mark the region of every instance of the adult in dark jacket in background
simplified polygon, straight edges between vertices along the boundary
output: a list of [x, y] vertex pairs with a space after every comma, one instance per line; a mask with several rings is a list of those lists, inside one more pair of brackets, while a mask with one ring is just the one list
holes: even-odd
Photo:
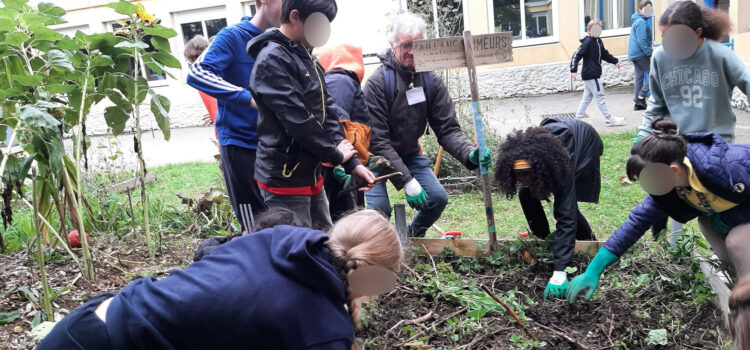
[[653, 35], [649, 19], [651, 12], [648, 17], [646, 11], [647, 6], [651, 6], [648, 11], [653, 12], [653, 5], [651, 0], [640, 0], [638, 7], [638, 11], [631, 16], [631, 32], [628, 41], [628, 59], [633, 62], [635, 75], [634, 82], [634, 110], [645, 110], [647, 107], [646, 98], [648, 97], [649, 89], [648, 82], [644, 83], [644, 77], [650, 73], [651, 57], [653, 53]]
[[[422, 154], [419, 140], [428, 125], [433, 129], [440, 145], [469, 169], [477, 168], [480, 160], [488, 167], [491, 163], [491, 154], [489, 150], [479, 158], [478, 151], [461, 131], [450, 96], [444, 84], [435, 74], [415, 73], [413, 53], [413, 41], [424, 38], [425, 22], [414, 14], [403, 14], [396, 18], [391, 27], [389, 35], [391, 49], [378, 55], [383, 65], [371, 75], [365, 86], [365, 94], [372, 118], [373, 126], [371, 149], [373, 153], [385, 157], [396, 171], [405, 175], [390, 179], [398, 191], [404, 188], [408, 205], [418, 210], [409, 227], [408, 235], [420, 237], [439, 219], [448, 201], [447, 194], [432, 171], [429, 159]], [[367, 208], [379, 210], [390, 217], [391, 209], [385, 182], [381, 182], [366, 194]], [[386, 86], [386, 68], [393, 72], [395, 96], [391, 104], [386, 94], [391, 89]], [[426, 86], [424, 77], [431, 77], [432, 94]]]
[[612, 264], [644, 234], [655, 222], [668, 216], [680, 222], [685, 223], [697, 217], [699, 228], [720, 259], [734, 266], [738, 280], [729, 301], [730, 311], [730, 329], [737, 349], [750, 349], [750, 187], [750, 145], [729, 145], [716, 133], [697, 133], [678, 136], [676, 123], [659, 117], [651, 123], [653, 134], [643, 138], [632, 148], [626, 171], [631, 180], [638, 180], [649, 195], [644, 201], [633, 209], [626, 222], [616, 230], [590, 263], [585, 272], [572, 280], [567, 292], [568, 302], [573, 303], [579, 294], [586, 292], [587, 299], [592, 296], [606, 267]]
[[566, 117], [554, 116], [543, 120], [540, 127], [528, 128], [525, 132], [519, 131], [509, 135], [499, 148], [495, 176], [502, 192], [510, 199], [517, 193], [525, 216], [532, 233], [540, 238], [545, 239], [550, 233], [549, 225], [541, 201], [548, 200], [550, 195], [554, 195], [554, 217], [556, 221], [554, 272], [544, 293], [544, 299], [564, 297], [568, 281], [565, 269], [572, 260], [576, 240], [594, 240], [595, 238], [586, 219], [578, 209], [577, 202], [598, 203], [600, 189], [600, 158], [603, 152], [603, 144], [598, 134], [592, 126], [582, 121]]
[[584, 86], [583, 96], [576, 117], [580, 119], [584, 118], [586, 109], [591, 102], [592, 98], [596, 99], [599, 108], [605, 118], [605, 126], [620, 126], [624, 125], [624, 117], [613, 117], [607, 108], [603, 85], [600, 80], [602, 72], [602, 60], [616, 65], [619, 70], [620, 66], [618, 59], [608, 52], [599, 36], [602, 29], [602, 22], [597, 19], [592, 19], [587, 26], [588, 35], [581, 40], [581, 45], [574, 53], [571, 61], [570, 68], [572, 79], [576, 79], [580, 60], [583, 59], [583, 66], [581, 72], [581, 76]]
[[[371, 155], [369, 151], [371, 135], [371, 120], [365, 97], [360, 85], [365, 71], [361, 47], [349, 44], [335, 44], [316, 49], [314, 53], [321, 65], [326, 70], [325, 79], [327, 89], [339, 110], [339, 121], [342, 125], [346, 138], [353, 146], [357, 153], [357, 158], [361, 164], [369, 164]], [[341, 194], [343, 188], [352, 183], [350, 175], [346, 174], [341, 167], [327, 167], [323, 168], [324, 186], [329, 202], [331, 216], [334, 222], [346, 212], [359, 207], [364, 207], [364, 191], [351, 191], [347, 193]]]
[[[280, 226], [247, 235], [224, 244], [203, 259], [160, 280], [149, 276], [132, 282], [116, 294], [106, 294], [91, 300], [65, 317], [38, 346], [38, 350], [81, 349], [93, 350], [198, 349], [318, 349], [350, 350], [353, 342], [356, 312], [355, 297], [371, 294], [353, 283], [352, 278], [359, 268], [374, 265], [397, 273], [402, 261], [401, 245], [394, 228], [376, 211], [361, 211], [341, 219], [328, 234], [307, 228]], [[371, 279], [381, 283], [382, 276], [374, 275]]]
[[248, 54], [256, 60], [256, 67], [251, 75], [250, 88], [260, 111], [258, 122], [259, 146], [255, 169], [255, 178], [268, 207], [284, 207], [295, 211], [308, 227], [324, 229], [332, 224], [326, 194], [322, 191], [323, 185], [321, 163], [329, 163], [334, 166], [343, 164], [346, 171], [351, 173], [363, 183], [373, 183], [373, 174], [359, 162], [352, 144], [346, 139], [338, 117], [339, 111], [327, 91], [324, 78], [325, 72], [311, 52], [314, 47], [306, 35], [316, 30], [305, 31], [306, 20], [312, 15], [325, 17], [320, 25], [327, 25], [335, 18], [337, 8], [334, 0], [309, 1], [297, 0], [282, 1], [282, 24], [280, 28], [269, 30], [252, 40], [247, 46]]

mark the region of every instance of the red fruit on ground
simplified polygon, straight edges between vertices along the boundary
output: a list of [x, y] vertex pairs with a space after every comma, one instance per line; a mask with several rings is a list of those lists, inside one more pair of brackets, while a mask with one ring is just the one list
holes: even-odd
[[[79, 232], [78, 230], [74, 230], [70, 232], [69, 232], [67, 236], [67, 238], [69, 242], [71, 247], [76, 248], [80, 248], [81, 246], [81, 241], [80, 237]], [[86, 237], [88, 240], [89, 236], [87, 233], [86, 233]]]

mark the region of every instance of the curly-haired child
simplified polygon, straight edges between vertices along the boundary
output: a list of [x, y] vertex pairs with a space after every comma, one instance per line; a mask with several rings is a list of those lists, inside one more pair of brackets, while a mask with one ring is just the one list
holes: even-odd
[[550, 233], [549, 225], [541, 202], [554, 195], [554, 216], [556, 220], [554, 271], [545, 291], [544, 298], [563, 298], [568, 282], [565, 270], [572, 258], [576, 240], [591, 240], [595, 239], [587, 220], [578, 209], [578, 202], [598, 202], [600, 189], [600, 160], [603, 150], [603, 144], [598, 134], [592, 126], [579, 120], [566, 117], [555, 116], [543, 120], [540, 126], [511, 134], [506, 139], [499, 147], [495, 176], [501, 190], [509, 199], [517, 194], [529, 227], [533, 234], [542, 239], [546, 238]]

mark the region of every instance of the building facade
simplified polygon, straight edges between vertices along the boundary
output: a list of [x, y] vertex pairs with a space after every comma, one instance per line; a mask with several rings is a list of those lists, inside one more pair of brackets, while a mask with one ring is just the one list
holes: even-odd
[[[568, 72], [568, 62], [585, 34], [584, 17], [600, 18], [604, 24], [603, 40], [608, 51], [621, 58], [626, 59], [631, 14], [637, 9], [637, 0], [338, 0], [339, 13], [332, 25], [332, 42], [347, 42], [362, 45], [368, 73], [377, 67], [376, 53], [388, 47], [386, 28], [391, 18], [400, 11], [407, 10], [423, 13], [431, 23], [429, 30], [432, 35], [456, 35], [467, 28], [476, 34], [508, 31], [513, 33], [514, 62], [480, 67], [479, 77], [482, 81], [480, 94], [485, 98], [551, 93], [579, 89], [580, 82], [571, 81]], [[146, 75], [151, 85], [173, 100], [172, 126], [199, 125], [202, 109], [201, 102], [196, 92], [185, 83], [187, 63], [182, 57], [185, 42], [197, 34], [210, 37], [229, 24], [236, 23], [244, 16], [252, 16], [255, 11], [255, 0], [142, 0], [146, 9], [162, 20], [162, 25], [173, 28], [178, 34], [171, 42], [174, 53], [183, 63], [183, 70], [173, 72], [175, 80], [146, 70]], [[57, 5], [67, 9], [67, 23], [53, 27], [59, 32], [72, 35], [79, 30], [87, 33], [111, 31], [117, 28], [117, 21], [124, 18], [105, 6], [108, 0], [53, 0]], [[739, 58], [750, 65], [750, 0], [692, 0], [707, 6], [723, 8], [729, 12], [734, 29], [727, 38]], [[632, 65], [625, 61], [621, 70], [606, 64], [602, 80], [607, 85], [632, 83]], [[677, 0], [653, 0], [657, 18], [668, 5]], [[737, 106], [747, 108], [747, 98], [736, 92]], [[661, 43], [661, 34], [655, 29], [655, 43]], [[107, 130], [105, 125], [93, 126], [94, 131]]]

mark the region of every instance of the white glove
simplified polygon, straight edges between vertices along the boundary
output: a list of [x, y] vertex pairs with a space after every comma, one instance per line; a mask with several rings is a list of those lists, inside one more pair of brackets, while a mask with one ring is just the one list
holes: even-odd
[[550, 279], [549, 283], [555, 285], [561, 285], [567, 281], [567, 273], [564, 271], [555, 271]]
[[413, 178], [408, 182], [406, 183], [404, 188], [407, 195], [413, 197], [420, 195], [423, 190], [421, 186], [418, 181], [414, 178]]

